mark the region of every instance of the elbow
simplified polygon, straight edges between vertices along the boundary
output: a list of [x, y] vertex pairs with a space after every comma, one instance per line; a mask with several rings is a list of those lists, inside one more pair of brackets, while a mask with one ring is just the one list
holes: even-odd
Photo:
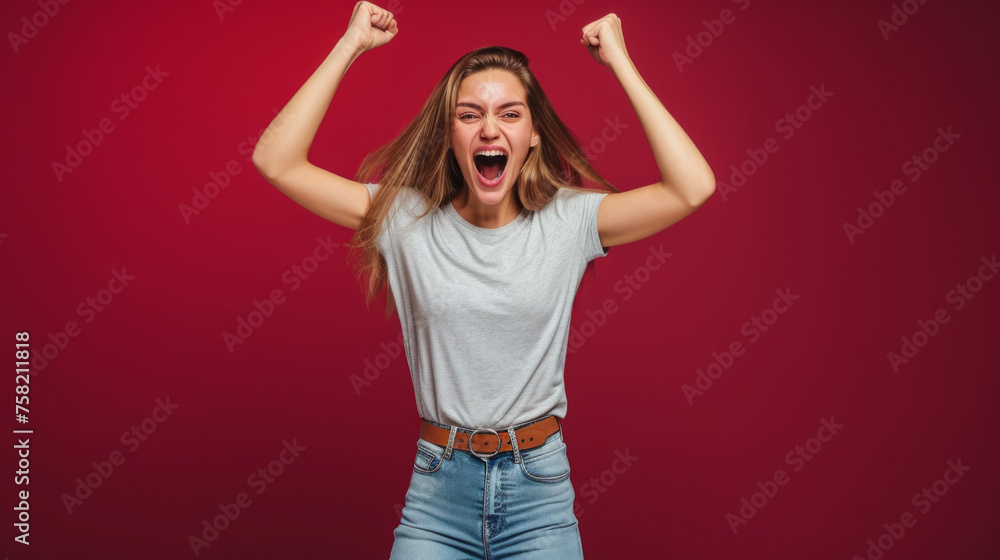
[[716, 180], [713, 171], [706, 161], [704, 177], [702, 183], [705, 200], [709, 199], [714, 194], [716, 186]]
[[699, 188], [695, 190], [698, 193], [695, 199], [696, 207], [699, 207], [710, 199], [716, 189], [716, 182], [714, 174], [710, 167], [706, 163], [704, 175], [702, 179], [699, 183]]
[[265, 157], [262, 152], [255, 149], [251, 157], [251, 162], [263, 178], [264, 177], [271, 184], [277, 186], [277, 179], [282, 173], [283, 169], [287, 169], [287, 166], [280, 166], [271, 158]]
[[709, 200], [715, 191], [716, 185], [715, 180], [713, 175], [708, 182], [706, 182], [701, 191], [701, 198], [698, 204], [700, 206]]
[[279, 155], [274, 152], [273, 148], [269, 148], [262, 138], [255, 145], [251, 157], [251, 162], [260, 174], [266, 178], [271, 179], [277, 175], [282, 164], [279, 159]]
[[687, 191], [688, 195], [687, 199], [690, 206], [695, 209], [700, 207], [711, 198], [715, 191], [716, 186], [714, 176], [710, 175], [708, 179], [696, 186], [693, 186]]
[[696, 208], [705, 203], [714, 194], [716, 187], [716, 181], [714, 173], [708, 163], [704, 162], [700, 176], [696, 176], [692, 181], [692, 190], [694, 195], [693, 200]]
[[251, 157], [251, 162], [260, 174], [266, 178], [272, 176], [268, 171], [270, 168], [263, 153], [259, 148], [259, 143], [255, 147]]
[[265, 148], [265, 145], [258, 142], [251, 156], [251, 162], [260, 174], [271, 183], [276, 185], [276, 179], [297, 168], [308, 163], [308, 159], [304, 157], [294, 157], [286, 153], [273, 153], [273, 148]]

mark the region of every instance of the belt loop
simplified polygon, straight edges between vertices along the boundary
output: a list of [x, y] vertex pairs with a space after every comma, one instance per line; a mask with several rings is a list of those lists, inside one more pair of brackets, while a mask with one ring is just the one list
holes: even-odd
[[554, 416], [557, 422], [557, 429], [559, 430], [560, 434], [560, 439], [564, 442], [565, 442], [564, 431], [563, 426], [558, 416]]
[[457, 427], [452, 425], [450, 429], [449, 437], [444, 455], [443, 454], [444, 459], [450, 459], [454, 446], [454, 442], [456, 437]]
[[507, 428], [507, 432], [509, 436], [512, 447], [514, 460], [515, 463], [520, 463], [520, 457], [517, 438], [516, 433], [512, 426]]

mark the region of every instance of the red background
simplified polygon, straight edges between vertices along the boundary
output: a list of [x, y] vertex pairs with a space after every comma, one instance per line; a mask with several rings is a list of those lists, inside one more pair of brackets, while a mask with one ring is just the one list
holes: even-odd
[[[692, 216], [651, 238], [612, 249], [581, 286], [572, 324], [587, 335], [566, 362], [569, 414], [564, 423], [587, 558], [853, 558], [909, 511], [916, 521], [883, 558], [997, 558], [997, 392], [1000, 277], [970, 284], [978, 293], [959, 310], [947, 295], [1000, 249], [997, 222], [997, 3], [928, 1], [885, 39], [876, 22], [892, 17], [893, 2], [791, 2], [709, 3], [509, 1], [501, 4], [401, 0], [394, 4], [401, 32], [389, 45], [363, 55], [349, 70], [311, 147], [312, 162], [351, 177], [364, 155], [388, 140], [414, 116], [435, 83], [461, 53], [498, 43], [524, 51], [561, 117], [593, 151], [596, 170], [624, 191], [660, 179], [645, 136], [619, 84], [579, 45], [580, 28], [612, 11], [620, 16], [630, 54], [642, 76], [708, 159], [719, 183], [715, 196]], [[400, 326], [366, 310], [341, 246], [293, 291], [281, 275], [311, 255], [319, 237], [343, 244], [351, 233], [306, 211], [265, 182], [250, 164], [248, 146], [327, 54], [346, 28], [353, 2], [243, 2], [220, 18], [211, 2], [68, 3], [27, 42], [0, 55], [4, 74], [3, 199], [0, 208], [3, 338], [28, 330], [35, 356], [73, 320], [80, 328], [32, 378], [30, 415], [31, 441], [30, 547], [3, 545], [11, 558], [193, 558], [188, 538], [244, 491], [253, 502], [200, 556], [207, 558], [386, 558], [409, 477], [419, 422], [405, 359], [379, 355], [395, 341]], [[286, 297], [232, 354], [222, 338], [276, 288]], [[746, 350], [691, 404], [681, 390], [736, 340]], [[852, 243], [843, 229], [898, 178], [907, 189]], [[940, 308], [949, 318], [897, 372], [886, 358]], [[259, 495], [246, 479], [293, 440], [306, 449]], [[115, 126], [72, 172], [58, 178], [52, 166], [107, 117]], [[789, 478], [734, 535], [728, 518], [781, 468]], [[679, 71], [672, 57], [726, 8], [735, 16], [707, 46]], [[134, 452], [120, 438], [168, 397], [178, 407]], [[115, 451], [125, 460], [69, 514], [63, 499]], [[169, 74], [123, 120], [111, 103], [141, 83], [148, 64]], [[754, 342], [741, 326], [771, 306], [778, 288], [800, 297]], [[786, 458], [830, 417], [844, 426], [795, 472]], [[958, 459], [970, 468], [927, 512], [912, 501]], [[939, 126], [960, 135], [914, 182], [902, 166], [933, 144]], [[239, 172], [187, 223], [179, 209], [228, 165]], [[99, 312], [81, 317], [76, 307], [99, 294], [122, 266], [134, 279]], [[734, 192], [731, 165], [739, 166], [770, 137], [780, 147]], [[809, 101], [812, 86], [832, 92], [788, 137], [775, 124]], [[4, 2], [2, 30], [15, 33], [41, 8], [36, 1]], [[12, 543], [15, 453], [4, 453], [6, 543]], [[672, 253], [662, 269], [642, 272], [650, 248]], [[595, 141], [616, 117], [627, 127], [605, 145]], [[388, 366], [357, 392], [367, 361]], [[601, 319], [595, 314], [607, 299], [617, 311]], [[622, 470], [616, 450], [639, 458]], [[639, 286], [625, 299], [628, 276]]]

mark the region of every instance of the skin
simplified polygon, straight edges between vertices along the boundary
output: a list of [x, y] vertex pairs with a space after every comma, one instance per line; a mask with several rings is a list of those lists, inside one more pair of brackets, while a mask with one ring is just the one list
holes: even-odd
[[[622, 87], [648, 140], [660, 176], [658, 182], [605, 195], [598, 209], [597, 230], [603, 247], [627, 244], [652, 236], [688, 216], [708, 200], [715, 190], [715, 176], [702, 154], [641, 77], [626, 48], [620, 19], [612, 13], [583, 27], [580, 43], [599, 65], [609, 70]], [[356, 59], [364, 53], [387, 44], [400, 32], [392, 13], [366, 1], [356, 3], [346, 33], [315, 72], [277, 115], [256, 145], [252, 160], [258, 171], [278, 189], [314, 213], [350, 229], [357, 229], [371, 204], [366, 186], [310, 164], [307, 153], [320, 123], [343, 76]], [[467, 95], [483, 107], [471, 122], [453, 123], [453, 149], [465, 178], [465, 188], [451, 203], [469, 223], [492, 228], [508, 224], [520, 212], [510, 194], [527, 153], [534, 130], [526, 110], [517, 123], [507, 122], [499, 111], [500, 100], [515, 96], [524, 102], [524, 92], [501, 71], [484, 71], [480, 78], [467, 77], [460, 95]], [[471, 154], [474, 147], [489, 144], [503, 145], [510, 154], [507, 176], [495, 192], [479, 184]]]
[[658, 182], [605, 196], [600, 205], [597, 218], [597, 226], [602, 245], [606, 247], [630, 243], [651, 236], [676, 223], [693, 212], [708, 200], [715, 191], [715, 177], [709, 165], [692, 141], [659, 100], [640, 75], [626, 48], [620, 19], [612, 13], [583, 27], [581, 41], [595, 61], [611, 71], [626, 94], [642, 127], [654, 156], [660, 177]]
[[[452, 200], [452, 204], [461, 216], [474, 225], [486, 228], [498, 228], [515, 219], [522, 209], [512, 193], [521, 168], [530, 148], [538, 144], [539, 138], [531, 119], [523, 86], [511, 72], [495, 69], [488, 69], [467, 76], [459, 85], [457, 108], [452, 123], [452, 149], [465, 179], [463, 186]], [[509, 153], [501, 183], [493, 187], [484, 186], [479, 179], [473, 156], [478, 147], [487, 146], [502, 146]]]

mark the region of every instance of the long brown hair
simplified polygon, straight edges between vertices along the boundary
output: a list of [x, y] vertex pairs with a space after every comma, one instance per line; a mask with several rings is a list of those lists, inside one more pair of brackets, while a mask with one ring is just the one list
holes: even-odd
[[450, 201], [463, 187], [464, 177], [451, 149], [451, 133], [460, 83], [467, 76], [486, 69], [506, 70], [518, 79], [524, 88], [529, 112], [540, 138], [538, 145], [530, 148], [512, 193], [524, 208], [534, 211], [544, 207], [561, 187], [594, 190], [584, 187], [584, 177], [611, 192], [620, 192], [593, 169], [575, 136], [561, 120], [529, 67], [529, 59], [521, 52], [501, 46], [490, 46], [474, 50], [461, 57], [440, 80], [413, 121], [395, 138], [364, 158], [355, 177], [356, 181], [378, 183], [379, 187], [366, 214], [347, 245], [354, 256], [360, 251], [360, 259], [355, 259], [355, 270], [366, 297], [366, 307], [385, 288], [387, 292], [386, 318], [396, 310], [387, 275], [387, 266], [375, 243], [395, 198], [402, 188], [411, 187], [427, 196], [427, 207], [424, 215]]

